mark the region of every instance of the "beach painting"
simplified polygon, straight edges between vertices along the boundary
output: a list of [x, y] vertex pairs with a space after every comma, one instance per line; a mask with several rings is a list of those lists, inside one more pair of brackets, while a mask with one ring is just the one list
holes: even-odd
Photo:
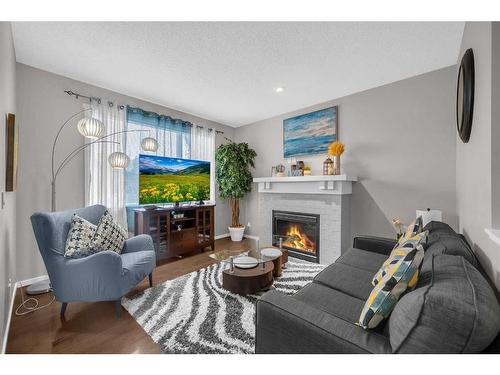
[[338, 114], [338, 106], [328, 108], [283, 120], [283, 125], [284, 157], [288, 158], [300, 155], [327, 154], [328, 147], [331, 143], [337, 140], [338, 130], [337, 124]]

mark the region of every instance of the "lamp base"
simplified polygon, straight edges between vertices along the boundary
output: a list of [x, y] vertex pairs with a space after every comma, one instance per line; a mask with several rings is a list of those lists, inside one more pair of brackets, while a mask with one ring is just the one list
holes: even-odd
[[50, 280], [46, 279], [48, 280], [41, 281], [30, 285], [26, 288], [26, 294], [31, 295], [38, 295], [47, 293], [51, 291], [52, 291], [51, 285], [50, 284]]

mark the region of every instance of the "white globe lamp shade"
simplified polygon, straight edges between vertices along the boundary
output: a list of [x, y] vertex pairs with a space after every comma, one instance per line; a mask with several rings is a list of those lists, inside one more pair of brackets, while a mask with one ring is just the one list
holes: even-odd
[[144, 151], [147, 151], [156, 152], [159, 146], [157, 140], [151, 137], [145, 137], [141, 142], [141, 146]]
[[121, 152], [115, 152], [111, 154], [110, 154], [108, 158], [108, 161], [110, 165], [114, 168], [119, 169], [125, 169], [128, 165], [130, 160], [129, 157], [125, 153]]
[[97, 139], [103, 136], [105, 131], [104, 124], [100, 121], [94, 118], [89, 117], [85, 117], [78, 122], [77, 127], [80, 134], [87, 138], [92, 139]]

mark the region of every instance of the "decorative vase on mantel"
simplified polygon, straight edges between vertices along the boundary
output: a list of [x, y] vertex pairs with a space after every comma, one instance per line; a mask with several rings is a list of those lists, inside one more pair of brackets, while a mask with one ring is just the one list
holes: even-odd
[[333, 175], [339, 175], [341, 174], [340, 169], [340, 155], [334, 155], [333, 158]]
[[333, 175], [339, 175], [341, 174], [340, 163], [340, 156], [344, 153], [345, 149], [345, 148], [344, 144], [338, 141], [335, 141], [329, 146], [328, 151], [329, 155], [333, 158]]

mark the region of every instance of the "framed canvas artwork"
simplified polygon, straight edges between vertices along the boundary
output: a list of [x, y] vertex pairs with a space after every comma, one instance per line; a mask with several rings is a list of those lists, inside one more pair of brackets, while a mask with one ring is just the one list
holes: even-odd
[[7, 117], [6, 132], [7, 147], [6, 162], [6, 191], [11, 192], [16, 190], [17, 174], [18, 148], [18, 135], [15, 122], [15, 114], [9, 113]]
[[285, 158], [303, 155], [323, 154], [327, 153], [328, 147], [331, 143], [337, 140], [338, 132], [338, 106], [332, 107], [309, 113], [283, 120], [283, 140], [284, 144], [283, 149]]

